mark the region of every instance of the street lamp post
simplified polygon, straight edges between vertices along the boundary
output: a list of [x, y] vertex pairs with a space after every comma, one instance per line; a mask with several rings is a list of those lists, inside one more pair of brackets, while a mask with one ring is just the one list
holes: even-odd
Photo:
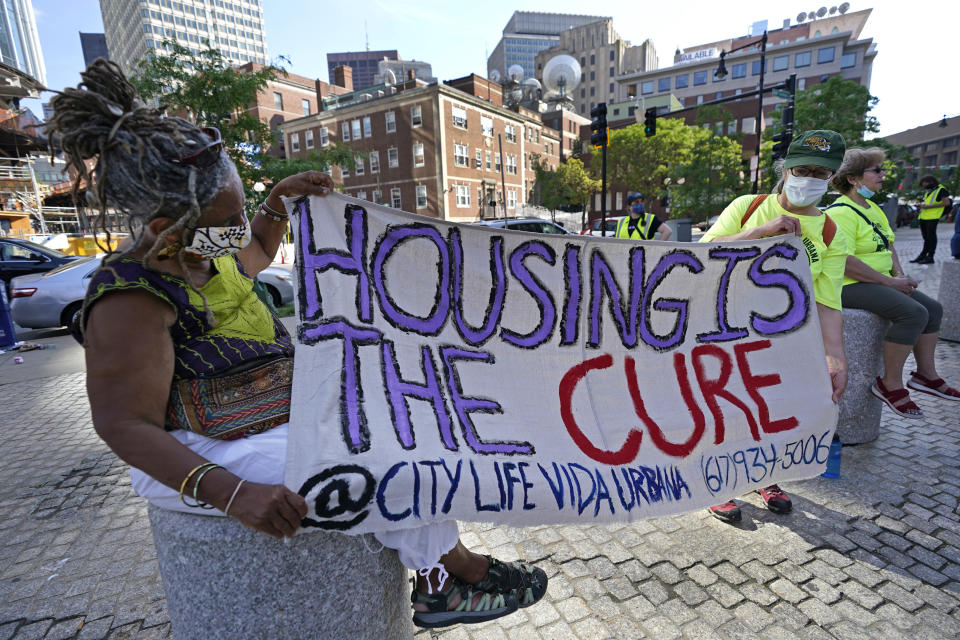
[[727, 53], [731, 53], [755, 45], [759, 42], [761, 46], [759, 83], [758, 90], [758, 100], [756, 126], [756, 137], [755, 154], [757, 164], [754, 177], [753, 188], [753, 194], [758, 193], [760, 168], [761, 128], [763, 120], [763, 96], [765, 69], [765, 52], [768, 39], [766, 30], [759, 41], [753, 41], [727, 51], [721, 51], [719, 63], [714, 76], [722, 78], [728, 74], [725, 64], [725, 57]]

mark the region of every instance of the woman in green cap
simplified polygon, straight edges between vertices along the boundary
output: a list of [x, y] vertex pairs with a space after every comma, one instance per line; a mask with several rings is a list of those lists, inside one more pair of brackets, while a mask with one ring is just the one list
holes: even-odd
[[[841, 292], [847, 253], [843, 234], [834, 222], [815, 206], [828, 189], [830, 180], [843, 161], [846, 143], [839, 133], [828, 130], [813, 130], [799, 133], [790, 145], [782, 167], [778, 167], [781, 178], [772, 194], [747, 195], [736, 198], [721, 214], [718, 220], [701, 238], [701, 242], [745, 240], [788, 234], [801, 235], [807, 253], [832, 387], [832, 401], [837, 403], [847, 384], [847, 363], [843, 347], [841, 303]], [[758, 491], [766, 506], [775, 513], [788, 513], [792, 506], [789, 496], [775, 484]], [[734, 501], [710, 507], [711, 514], [727, 523], [741, 520], [741, 511]]]

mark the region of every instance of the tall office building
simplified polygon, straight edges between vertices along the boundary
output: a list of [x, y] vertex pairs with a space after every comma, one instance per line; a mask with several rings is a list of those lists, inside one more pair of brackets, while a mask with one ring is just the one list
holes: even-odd
[[205, 40], [220, 51], [224, 58], [236, 66], [250, 61], [267, 65], [268, 55], [261, 0], [143, 0], [137, 3], [126, 0], [100, 0], [107, 45], [112, 59], [128, 74], [136, 70], [137, 63], [148, 54], [162, 49], [164, 40], [173, 40], [196, 53], [203, 48]]
[[31, 0], [0, 0], [0, 61], [33, 77], [41, 83], [45, 84], [45, 68], [37, 30], [36, 21]]
[[508, 68], [513, 65], [523, 66], [525, 79], [536, 77], [535, 59], [537, 53], [544, 49], [558, 45], [560, 34], [565, 30], [603, 20], [601, 16], [515, 11], [503, 30], [501, 39], [488, 59], [487, 66], [488, 78], [492, 71], [497, 70], [504, 78]]
[[98, 58], [110, 59], [104, 33], [89, 33], [79, 32], [85, 67], [89, 65]]
[[328, 79], [331, 84], [335, 84], [334, 70], [341, 66], [348, 66], [352, 68], [353, 88], [357, 90], [372, 87], [376, 82], [375, 76], [378, 72], [378, 63], [383, 60], [398, 60], [399, 58], [397, 50], [380, 50], [378, 51], [364, 51], [331, 53], [327, 53], [328, 71]]

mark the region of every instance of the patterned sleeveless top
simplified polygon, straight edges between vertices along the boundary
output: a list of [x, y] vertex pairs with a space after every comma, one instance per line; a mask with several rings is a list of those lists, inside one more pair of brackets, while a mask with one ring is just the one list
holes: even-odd
[[147, 269], [136, 259], [126, 258], [113, 262], [112, 269], [100, 269], [94, 274], [87, 292], [87, 309], [104, 296], [115, 292], [137, 290], [151, 293], [170, 305], [177, 317], [170, 329], [175, 355], [174, 381], [214, 377], [238, 365], [258, 358], [274, 356], [293, 357], [294, 349], [290, 336], [277, 317], [262, 303], [253, 290], [253, 282], [234, 255], [213, 259], [214, 275], [201, 289], [216, 320], [216, 326], [211, 326], [204, 311], [203, 299], [181, 278]]

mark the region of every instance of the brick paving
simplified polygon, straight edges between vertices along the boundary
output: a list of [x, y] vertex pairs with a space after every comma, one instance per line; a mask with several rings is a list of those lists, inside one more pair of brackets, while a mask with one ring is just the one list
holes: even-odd
[[[781, 517], [766, 510], [756, 495], [743, 498], [744, 522], [734, 528], [699, 512], [620, 526], [550, 526], [520, 529], [470, 523], [461, 526], [466, 545], [508, 559], [520, 557], [540, 563], [552, 577], [549, 592], [540, 604], [489, 624], [419, 632], [416, 640], [695, 638], [960, 638], [960, 464], [960, 407], [914, 393], [927, 418], [910, 422], [884, 410], [879, 440], [844, 449], [841, 479], [820, 478], [783, 485], [794, 499], [794, 513]], [[171, 635], [144, 503], [131, 492], [125, 466], [99, 441], [90, 423], [82, 373], [0, 384], [0, 421], [6, 434], [0, 465], [0, 639], [163, 639]], [[941, 375], [960, 382], [960, 345], [942, 341], [937, 353]], [[937, 294], [939, 266], [907, 266], [927, 293]], [[906, 260], [920, 252], [917, 230], [902, 230], [897, 244]], [[947, 258], [948, 225], [941, 225], [940, 259]], [[12, 366], [8, 356], [0, 356], [0, 367]]]

